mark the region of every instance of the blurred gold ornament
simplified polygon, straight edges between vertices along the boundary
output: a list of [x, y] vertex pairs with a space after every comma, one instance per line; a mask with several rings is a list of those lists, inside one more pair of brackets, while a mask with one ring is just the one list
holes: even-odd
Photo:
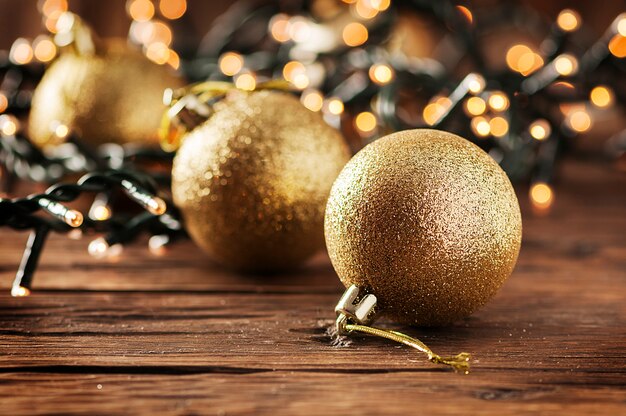
[[172, 191], [175, 204], [180, 208], [188, 231], [195, 242], [217, 262], [235, 269], [253, 271], [285, 269], [299, 265], [323, 246], [323, 217], [328, 194], [334, 180], [350, 157], [349, 151], [340, 134], [324, 122], [319, 114], [308, 110], [294, 97], [285, 93], [267, 90], [263, 91], [245, 92], [231, 88], [222, 99], [212, 106], [209, 118], [185, 136], [174, 162], [172, 177]]
[[38, 146], [55, 145], [66, 140], [55, 133], [59, 125], [66, 126], [81, 137], [87, 144], [96, 145], [108, 142], [125, 143], [156, 144], [158, 140], [158, 130], [164, 108], [162, 101], [164, 88], [182, 86], [182, 81], [167, 68], [153, 63], [139, 52], [131, 49], [122, 41], [114, 41], [101, 46], [92, 53], [64, 51], [58, 59], [51, 64], [34, 92], [28, 130], [32, 139]]
[[424, 326], [448, 324], [469, 315], [487, 302], [511, 273], [516, 262], [520, 246], [522, 226], [518, 202], [509, 180], [500, 167], [485, 153], [476, 146], [460, 137], [446, 132], [423, 129], [399, 132], [380, 139], [365, 147], [346, 165], [333, 186], [326, 209], [325, 226], [326, 243], [333, 266], [346, 287], [353, 284], [376, 296], [382, 313], [400, 322]]

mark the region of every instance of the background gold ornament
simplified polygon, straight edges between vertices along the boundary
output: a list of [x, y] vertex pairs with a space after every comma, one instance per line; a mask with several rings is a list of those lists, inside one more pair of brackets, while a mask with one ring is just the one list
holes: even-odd
[[340, 134], [325, 123], [319, 115], [308, 110], [295, 98], [289, 94], [272, 91], [245, 92], [233, 90], [213, 106], [214, 114], [185, 137], [175, 159], [172, 174], [172, 189], [174, 201], [181, 211], [190, 235], [215, 261], [239, 270], [261, 271], [290, 268], [300, 264], [323, 246], [323, 222], [325, 206], [332, 183], [350, 157], [348, 148]]
[[397, 321], [423, 326], [433, 326], [447, 324], [469, 315], [489, 300], [513, 270], [520, 249], [522, 228], [518, 202], [509, 180], [500, 167], [481, 149], [460, 137], [443, 131], [422, 129], [399, 132], [380, 139], [364, 148], [346, 165], [333, 186], [327, 207], [325, 223], [326, 242], [331, 260], [342, 282], [347, 286], [354, 284], [376, 295], [383, 313]]
[[63, 124], [79, 135], [83, 140], [92, 145], [97, 145], [109, 142], [120, 143], [157, 144], [161, 116], [165, 108], [161, 100], [165, 88], [182, 86], [182, 82], [170, 69], [153, 63], [139, 52], [129, 48], [123, 41], [106, 43], [95, 54], [63, 53], [47, 70], [33, 95], [29, 124], [30, 136], [35, 143], [41, 146], [60, 143], [65, 138], [55, 135], [56, 126]]

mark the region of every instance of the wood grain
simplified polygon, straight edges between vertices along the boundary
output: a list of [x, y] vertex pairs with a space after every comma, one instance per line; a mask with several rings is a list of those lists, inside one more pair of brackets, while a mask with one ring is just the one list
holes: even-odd
[[[274, 414], [492, 414], [626, 414], [626, 178], [603, 165], [571, 161], [565, 165], [554, 211], [549, 217], [533, 216], [524, 204], [524, 242], [517, 270], [493, 301], [475, 315], [448, 328], [432, 329], [403, 328], [443, 354], [467, 351], [475, 356], [470, 376], [457, 375], [425, 362], [418, 353], [374, 338], [355, 338], [350, 346], [333, 347], [326, 333], [341, 287], [326, 257], [321, 255], [300, 271], [278, 276], [240, 276], [212, 266], [189, 242], [178, 243], [165, 256], [153, 257], [141, 243], [127, 248], [117, 262], [90, 259], [84, 251], [90, 238], [74, 241], [57, 235], [49, 242], [36, 277], [34, 296], [21, 299], [11, 298], [7, 292], [27, 236], [3, 230], [0, 250], [0, 414]], [[526, 189], [520, 188], [520, 200], [524, 202]]]

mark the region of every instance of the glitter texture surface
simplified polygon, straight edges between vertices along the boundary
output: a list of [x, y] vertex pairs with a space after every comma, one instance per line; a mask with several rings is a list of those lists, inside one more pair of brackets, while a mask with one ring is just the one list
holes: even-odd
[[333, 266], [346, 287], [352, 284], [365, 288], [378, 297], [382, 312], [396, 321], [422, 326], [435, 326], [448, 324], [469, 315], [488, 301], [511, 273], [516, 263], [521, 243], [522, 227], [519, 205], [511, 183], [502, 169], [484, 152], [473, 144], [453, 134], [435, 130], [420, 129], [400, 132], [384, 137], [365, 147], [346, 165], [333, 186], [326, 210], [325, 225], [326, 243]]
[[55, 126], [61, 123], [69, 127], [88, 143], [94, 145], [110, 142], [119, 143], [149, 143], [158, 145], [158, 130], [165, 107], [162, 101], [164, 88], [174, 88], [182, 86], [182, 81], [169, 69], [151, 62], [138, 51], [133, 50], [123, 43], [110, 41], [104, 50], [93, 56], [81, 56], [70, 52], [64, 53], [49, 67], [34, 93], [29, 123], [29, 133], [34, 142], [41, 146], [57, 143], [62, 140], [53, 135]]
[[287, 269], [298, 265], [323, 247], [323, 225], [325, 205], [333, 182], [350, 157], [349, 149], [339, 133], [323, 121], [319, 114], [309, 111], [295, 98], [289, 94], [271, 91], [247, 93], [234, 90], [214, 106], [215, 113], [209, 119], [186, 136], [174, 162], [172, 188], [175, 204], [181, 209], [189, 234], [215, 261], [239, 270], [258, 271]]

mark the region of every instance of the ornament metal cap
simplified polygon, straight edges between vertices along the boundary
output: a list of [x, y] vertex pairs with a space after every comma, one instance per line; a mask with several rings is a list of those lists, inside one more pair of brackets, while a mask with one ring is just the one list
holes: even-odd
[[362, 297], [361, 290], [355, 285], [351, 285], [344, 293], [335, 307], [335, 311], [337, 315], [336, 325], [337, 333], [341, 335], [348, 335], [351, 331], [347, 330], [346, 325], [349, 320], [360, 325], [370, 325], [375, 319], [375, 310], [377, 303], [377, 299], [375, 295], [371, 294], [366, 294]]

